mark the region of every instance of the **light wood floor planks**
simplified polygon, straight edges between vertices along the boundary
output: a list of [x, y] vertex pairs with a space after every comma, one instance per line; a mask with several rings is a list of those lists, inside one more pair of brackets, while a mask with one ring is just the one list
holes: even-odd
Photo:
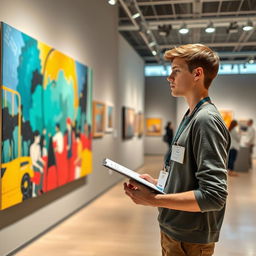
[[[105, 194], [80, 211], [16, 254], [18, 256], [121, 256], [161, 256], [159, 232], [157, 220], [157, 209], [134, 205], [123, 193], [122, 181]], [[220, 240], [216, 247], [214, 256], [256, 256], [256, 169], [247, 173], [241, 173], [239, 177], [235, 177], [229, 178], [229, 194], [226, 214]], [[138, 171], [142, 173], [146, 172], [156, 176], [162, 165], [162, 157], [158, 156], [145, 157], [145, 165]]]

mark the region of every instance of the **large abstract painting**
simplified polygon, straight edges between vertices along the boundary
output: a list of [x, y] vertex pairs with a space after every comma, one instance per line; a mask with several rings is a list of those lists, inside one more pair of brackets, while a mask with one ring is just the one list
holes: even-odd
[[1, 123], [1, 169], [0, 192], [0, 209], [4, 209], [19, 203], [26, 199], [40, 195], [74, 180], [87, 175], [92, 171], [92, 137], [91, 133], [92, 119], [92, 71], [86, 66], [51, 47], [21, 32], [5, 23], [1, 23], [1, 83], [2, 87], [1, 94], [1, 106], [2, 110]]

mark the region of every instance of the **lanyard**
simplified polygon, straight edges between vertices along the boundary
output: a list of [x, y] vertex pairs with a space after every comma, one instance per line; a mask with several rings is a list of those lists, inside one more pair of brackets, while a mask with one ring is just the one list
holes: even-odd
[[[203, 98], [205, 99], [200, 100], [199, 104], [198, 102], [197, 104], [191, 114], [191, 115], [188, 116], [189, 110], [186, 112], [182, 120], [176, 133], [172, 142], [172, 145], [177, 143], [178, 140], [180, 136], [185, 129], [186, 127], [192, 119], [201, 106], [206, 102], [211, 102], [210, 98], [208, 97]], [[165, 162], [165, 166], [168, 166], [169, 160], [171, 156], [172, 148], [171, 146], [167, 155], [166, 153]]]

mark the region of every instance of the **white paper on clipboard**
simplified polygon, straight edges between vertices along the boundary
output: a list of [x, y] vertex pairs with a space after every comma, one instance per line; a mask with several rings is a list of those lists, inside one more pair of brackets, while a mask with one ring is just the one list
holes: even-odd
[[103, 166], [104, 166], [123, 175], [136, 181], [152, 189], [157, 193], [165, 194], [164, 192], [159, 189], [153, 184], [140, 177], [140, 174], [137, 173], [115, 162], [107, 158], [106, 157], [103, 161]]

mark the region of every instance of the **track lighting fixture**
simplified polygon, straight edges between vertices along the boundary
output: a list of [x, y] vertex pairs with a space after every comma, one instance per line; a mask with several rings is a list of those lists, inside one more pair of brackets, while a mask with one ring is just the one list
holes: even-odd
[[253, 28], [253, 24], [252, 21], [248, 20], [248, 23], [247, 21], [246, 25], [243, 26], [243, 30], [245, 31], [249, 31], [253, 30], [254, 26]]
[[117, 2], [117, 0], [108, 0], [108, 3], [111, 5], [115, 5]]
[[216, 27], [214, 27], [212, 22], [210, 22], [205, 29], [205, 32], [208, 33], [214, 33], [216, 29], [214, 28]]
[[189, 30], [186, 25], [185, 23], [184, 23], [179, 30], [179, 33], [184, 35], [185, 33], [186, 35], [189, 31]]

